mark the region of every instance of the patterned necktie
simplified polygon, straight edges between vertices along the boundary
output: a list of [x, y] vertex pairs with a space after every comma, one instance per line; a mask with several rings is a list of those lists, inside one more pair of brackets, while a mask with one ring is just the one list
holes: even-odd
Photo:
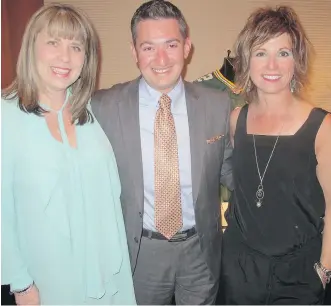
[[173, 116], [171, 112], [171, 100], [167, 95], [163, 94], [160, 99], [159, 104], [160, 106], [156, 114], [154, 130], [154, 150], [155, 190], [155, 226], [159, 232], [169, 239], [175, 235], [182, 227], [181, 194], [179, 172], [178, 152], [176, 131]]

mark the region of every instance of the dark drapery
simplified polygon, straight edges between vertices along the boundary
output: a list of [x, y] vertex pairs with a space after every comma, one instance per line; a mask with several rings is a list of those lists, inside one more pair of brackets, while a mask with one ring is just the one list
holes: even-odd
[[1, 3], [1, 71], [1, 89], [7, 86], [12, 82], [15, 77], [16, 63], [21, 44], [21, 40], [27, 23], [32, 14], [43, 5], [44, 1], [42, 0], [2, 0]]

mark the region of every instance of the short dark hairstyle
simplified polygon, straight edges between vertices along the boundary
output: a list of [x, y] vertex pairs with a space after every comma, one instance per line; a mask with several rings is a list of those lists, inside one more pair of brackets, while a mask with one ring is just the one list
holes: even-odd
[[279, 6], [274, 9], [269, 7], [261, 8], [254, 11], [248, 19], [246, 24], [240, 33], [235, 44], [235, 48], [236, 58], [234, 62], [236, 83], [237, 87], [242, 90], [243, 95], [249, 102], [256, 96], [256, 89], [253, 83], [249, 91], [247, 89], [250, 78], [249, 77], [250, 56], [255, 48], [265, 43], [269, 40], [285, 33], [289, 34], [292, 44], [292, 49], [295, 65], [294, 74], [294, 78], [296, 86], [295, 94], [299, 95], [301, 89], [307, 85], [308, 81], [308, 76], [310, 68], [310, 56], [313, 51], [312, 46], [296, 13], [291, 7], [285, 6]]
[[184, 17], [181, 11], [173, 4], [168, 1], [160, 0], [153, 0], [144, 3], [137, 9], [133, 16], [131, 20], [131, 31], [133, 43], [135, 44], [137, 36], [136, 29], [137, 26], [140, 21], [151, 19], [157, 20], [160, 19], [175, 19], [179, 22], [180, 32], [185, 40], [188, 36], [188, 26]]

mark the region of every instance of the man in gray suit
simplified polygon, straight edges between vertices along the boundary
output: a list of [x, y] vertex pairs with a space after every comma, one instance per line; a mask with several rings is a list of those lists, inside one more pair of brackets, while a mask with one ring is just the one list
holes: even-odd
[[183, 81], [181, 76], [185, 61], [189, 54], [191, 47], [187, 24], [180, 10], [170, 2], [156, 0], [143, 3], [135, 13], [131, 22], [132, 40], [132, 53], [141, 72], [141, 78], [125, 83], [116, 85], [109, 89], [98, 91], [92, 100], [92, 110], [112, 144], [116, 156], [122, 188], [121, 198], [131, 261], [137, 304], [169, 304], [175, 294], [176, 304], [211, 304], [215, 302], [219, 279], [221, 255], [221, 236], [219, 190], [220, 182], [232, 189], [231, 155], [232, 151], [229, 139], [229, 117], [231, 109], [231, 103], [226, 93]]

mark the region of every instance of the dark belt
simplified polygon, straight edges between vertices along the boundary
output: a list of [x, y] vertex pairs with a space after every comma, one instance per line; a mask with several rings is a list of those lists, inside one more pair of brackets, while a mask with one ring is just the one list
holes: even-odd
[[160, 233], [151, 231], [146, 229], [143, 229], [142, 234], [142, 236], [146, 237], [150, 239], [167, 240], [170, 242], [174, 242], [183, 241], [187, 240], [188, 238], [196, 234], [196, 228], [194, 227], [190, 229], [185, 231], [176, 233], [171, 239], [169, 239], [164, 236]]

